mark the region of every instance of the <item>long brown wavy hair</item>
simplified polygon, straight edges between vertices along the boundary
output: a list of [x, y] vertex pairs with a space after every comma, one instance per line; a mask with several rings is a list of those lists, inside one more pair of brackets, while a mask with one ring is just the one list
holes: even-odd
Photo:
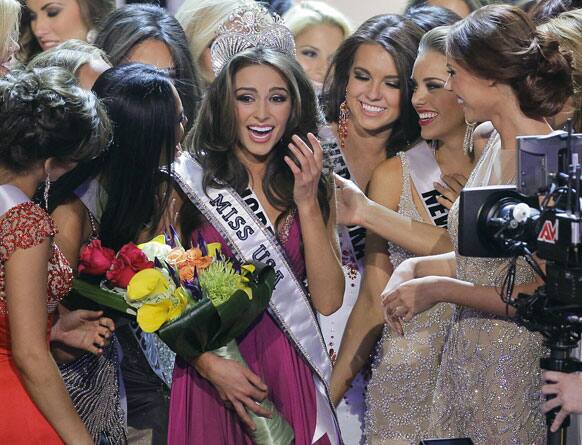
[[[284, 161], [285, 156], [294, 157], [288, 148], [292, 135], [296, 134], [305, 139], [307, 132], [316, 134], [321, 121], [316, 97], [310, 82], [302, 69], [295, 59], [273, 50], [262, 48], [253, 48], [240, 53], [230, 60], [209, 88], [201, 106], [197, 121], [186, 142], [187, 149], [196, 156], [204, 170], [204, 187], [220, 187], [227, 183], [240, 193], [248, 186], [249, 175], [246, 169], [233, 152], [239, 141], [235, 108], [234, 77], [241, 69], [253, 65], [262, 65], [271, 67], [278, 71], [287, 81], [292, 102], [292, 110], [283, 137], [276, 145], [269, 159], [263, 182], [263, 190], [270, 204], [283, 212], [276, 224], [295, 207], [293, 196], [294, 176]], [[320, 180], [318, 194], [319, 203], [326, 221], [329, 216], [329, 192], [330, 176], [324, 173]]]

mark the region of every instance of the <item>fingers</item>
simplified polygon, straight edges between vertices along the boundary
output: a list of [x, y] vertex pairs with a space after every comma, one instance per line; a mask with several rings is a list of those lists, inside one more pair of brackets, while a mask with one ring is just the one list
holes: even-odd
[[554, 421], [551, 426], [551, 430], [552, 432], [556, 432], [559, 428], [563, 421], [567, 418], [570, 413], [566, 411], [563, 409], [561, 409], [556, 416], [555, 420]]
[[437, 198], [436, 198], [439, 203], [440, 204], [444, 207], [450, 210], [452, 208], [453, 202], [442, 196], [437, 196]]
[[543, 374], [543, 379], [548, 382], [559, 382], [561, 377], [563, 376], [563, 374], [555, 371], [545, 371]]
[[390, 316], [385, 312], [385, 320], [386, 322], [389, 326], [392, 332], [396, 333], [398, 335], [403, 336], [403, 330], [402, 325], [399, 320], [396, 319]]
[[543, 412], [546, 413], [552, 410], [561, 406], [562, 402], [560, 398], [556, 397], [553, 398], [548, 400], [543, 404]]
[[102, 317], [99, 321], [100, 326], [101, 326], [107, 329], [111, 332], [114, 332], [115, 330], [115, 322], [111, 319], [107, 317]]
[[261, 405], [256, 401], [251, 398], [244, 398], [243, 402], [246, 408], [251, 411], [255, 414], [262, 417], [271, 418], [272, 416], [272, 412], [266, 408]]
[[444, 186], [434, 181], [433, 185], [438, 192], [444, 197], [451, 202], [451, 203], [455, 201], [456, 197], [458, 196], [458, 192], [456, 192], [447, 187]]
[[457, 194], [460, 192], [465, 185], [467, 181], [466, 177], [462, 175], [454, 173], [450, 175], [443, 175], [441, 178], [447, 187]]
[[260, 391], [264, 393], [265, 393], [262, 399], [257, 399], [255, 400], [261, 401], [265, 397], [268, 390], [268, 388], [266, 384], [261, 380], [262, 379], [250, 370], [245, 368], [244, 371], [246, 378]]
[[87, 321], [91, 321], [98, 320], [103, 315], [103, 311], [95, 311], [89, 310], [79, 309], [74, 311], [75, 313], [79, 318], [79, 319], [83, 319]]
[[246, 411], [244, 405], [240, 402], [236, 400], [235, 400], [231, 402], [235, 411], [243, 423], [249, 428], [253, 431], [256, 429], [256, 426]]

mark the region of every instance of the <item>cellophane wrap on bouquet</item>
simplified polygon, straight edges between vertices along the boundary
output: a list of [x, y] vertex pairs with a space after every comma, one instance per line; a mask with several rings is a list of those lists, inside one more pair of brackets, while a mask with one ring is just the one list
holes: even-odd
[[[177, 236], [168, 237], [161, 235], [148, 242], [137, 246], [132, 243], [125, 244], [118, 253], [101, 246], [100, 240], [94, 240], [82, 250], [79, 268], [80, 278], [75, 280], [73, 287], [77, 293], [101, 306], [136, 318], [143, 332], [155, 333], [177, 354], [189, 361], [206, 352], [212, 352], [224, 358], [236, 361], [247, 367], [236, 341], [267, 308], [273, 291], [276, 276], [273, 267], [257, 262], [239, 265], [223, 257], [219, 243], [207, 244], [200, 238], [197, 246], [186, 250], [179, 244]], [[271, 418], [265, 418], [248, 411], [257, 428], [250, 433], [255, 444], [263, 445], [288, 445], [294, 441], [293, 430], [268, 399], [259, 404], [273, 413]]]

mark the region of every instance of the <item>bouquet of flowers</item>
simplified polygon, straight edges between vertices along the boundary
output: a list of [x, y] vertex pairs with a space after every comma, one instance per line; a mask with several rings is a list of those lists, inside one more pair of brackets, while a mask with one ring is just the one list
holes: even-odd
[[[102, 246], [100, 240], [94, 240], [82, 250], [79, 266], [79, 279], [74, 279], [73, 290], [101, 306], [135, 317], [143, 332], [156, 333], [174, 352], [189, 361], [205, 352], [212, 351], [220, 356], [246, 364], [239, 350], [236, 340], [267, 308], [275, 284], [275, 273], [272, 267], [257, 262], [239, 265], [223, 257], [220, 243], [206, 243], [200, 238], [197, 246], [186, 250], [180, 244], [176, 236], [170, 237], [161, 235], [139, 246], [129, 242], [117, 252]], [[268, 419], [249, 413], [258, 428], [251, 435], [256, 444], [287, 445], [295, 438], [292, 429], [268, 399], [260, 404], [273, 412], [272, 418]]]

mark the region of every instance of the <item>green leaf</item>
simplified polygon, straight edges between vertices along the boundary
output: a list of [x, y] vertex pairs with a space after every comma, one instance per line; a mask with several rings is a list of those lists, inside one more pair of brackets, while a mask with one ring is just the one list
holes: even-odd
[[[88, 283], [80, 279], [76, 278], [73, 281], [73, 290], [84, 297], [101, 306], [132, 316], [136, 316], [136, 309], [127, 304], [127, 303], [122, 296], [115, 292], [106, 290], [101, 288], [97, 285]], [[74, 299], [74, 294], [72, 296]]]
[[197, 303], [192, 309], [188, 310], [179, 318], [163, 326], [158, 332], [161, 339], [175, 352], [186, 360], [190, 360], [205, 352], [214, 350], [225, 345], [245, 332], [249, 327], [266, 309], [270, 300], [276, 276], [273, 268], [260, 263], [254, 263], [256, 268], [249, 283], [253, 293], [253, 299], [249, 300], [248, 296], [241, 290], [234, 293], [228, 301], [215, 308], [206, 297]]

